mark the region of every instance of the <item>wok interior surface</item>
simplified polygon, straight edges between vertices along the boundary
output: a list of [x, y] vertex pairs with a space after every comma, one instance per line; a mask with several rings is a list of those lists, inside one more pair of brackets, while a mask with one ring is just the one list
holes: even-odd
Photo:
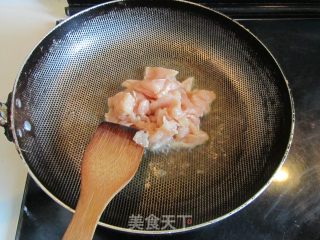
[[[85, 147], [107, 110], [107, 98], [122, 90], [120, 83], [127, 79], [142, 79], [145, 66], [160, 66], [179, 70], [178, 80], [194, 75], [196, 88], [213, 90], [217, 95], [217, 99], [212, 105], [212, 111], [202, 119], [201, 128], [209, 134], [210, 139], [207, 143], [192, 150], [172, 151], [165, 154], [146, 152], [138, 173], [125, 189], [118, 194], [108, 206], [101, 218], [101, 222], [126, 230], [130, 214], [146, 216], [153, 214], [158, 217], [165, 215], [192, 215], [192, 223], [187, 226], [198, 225], [218, 218], [241, 206], [255, 195], [268, 181], [283, 159], [291, 133], [292, 115], [290, 97], [285, 80], [279, 68], [267, 50], [252, 35], [235, 23], [219, 14], [203, 8], [180, 2], [133, 1], [134, 3], [117, 3], [107, 4], [83, 13], [59, 26], [44, 39], [33, 52], [26, 63], [16, 84], [13, 112], [15, 131], [21, 153], [32, 173], [46, 189], [67, 206], [75, 208], [80, 188], [80, 163]], [[176, 221], [175, 227], [182, 228], [183, 222]]]

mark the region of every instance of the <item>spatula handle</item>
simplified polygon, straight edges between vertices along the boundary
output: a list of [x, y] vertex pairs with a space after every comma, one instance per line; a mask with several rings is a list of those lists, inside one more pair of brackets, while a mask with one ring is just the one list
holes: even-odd
[[63, 240], [87, 240], [92, 239], [98, 222], [101, 215], [108, 203], [108, 199], [111, 199], [111, 196], [101, 195], [98, 191], [94, 191], [88, 194], [81, 193], [76, 209], [76, 211], [63, 237]]

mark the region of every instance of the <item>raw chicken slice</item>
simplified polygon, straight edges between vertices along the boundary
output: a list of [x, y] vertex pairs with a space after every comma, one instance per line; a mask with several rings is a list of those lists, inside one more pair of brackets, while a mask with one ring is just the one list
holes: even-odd
[[202, 90], [193, 90], [190, 95], [190, 99], [191, 101], [198, 110], [199, 112], [203, 112], [202, 113], [200, 116], [201, 118], [203, 114], [207, 114], [210, 110], [210, 105], [213, 100], [215, 100], [216, 96], [215, 95], [212, 91]]
[[177, 148], [194, 148], [194, 147], [205, 143], [209, 138], [208, 134], [201, 130], [196, 134], [190, 134], [185, 137], [182, 141], [177, 141], [173, 143], [172, 147]]
[[123, 84], [122, 82], [122, 86], [126, 87], [129, 90], [134, 90], [141, 93], [150, 98], [157, 98], [160, 91], [164, 88], [166, 81], [166, 79], [157, 79], [150, 81], [151, 80], [145, 81], [146, 80], [141, 81], [137, 80], [126, 80]]
[[138, 131], [135, 135], [133, 139], [136, 143], [146, 148], [149, 146], [149, 139], [148, 141], [149, 136], [148, 133], [142, 130]]
[[135, 111], [138, 115], [143, 116], [144, 116], [149, 112], [150, 108], [150, 104], [149, 100], [146, 99], [141, 101], [136, 105]]
[[179, 72], [175, 70], [163, 68], [161, 67], [146, 67], [145, 72], [144, 80], [164, 79], [172, 80], [176, 80], [176, 76]]
[[194, 77], [190, 77], [186, 79], [181, 83], [181, 84], [183, 88], [187, 91], [191, 91], [193, 85], [194, 79]]
[[119, 92], [114, 96], [108, 99], [108, 105], [110, 110], [105, 116], [106, 120], [111, 122], [118, 123], [128, 126], [132, 125], [132, 122], [135, 118], [135, 114], [133, 110], [135, 105], [135, 99], [130, 93], [126, 92]]
[[160, 150], [166, 148], [192, 148], [206, 142], [209, 138], [208, 134], [200, 129], [200, 117], [210, 112], [210, 104], [215, 100], [216, 96], [212, 91], [204, 90], [192, 90], [194, 78], [190, 77], [181, 82], [176, 80], [177, 71], [160, 67], [146, 67], [145, 74], [143, 80], [126, 80], [121, 85], [127, 89], [108, 99], [109, 112], [105, 114], [105, 120], [134, 127], [140, 130], [136, 134], [133, 140], [144, 147], [154, 150]]

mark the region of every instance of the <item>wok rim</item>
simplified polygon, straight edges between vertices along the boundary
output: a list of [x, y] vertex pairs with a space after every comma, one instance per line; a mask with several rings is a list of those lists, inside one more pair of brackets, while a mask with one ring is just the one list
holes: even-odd
[[[202, 228], [220, 221], [240, 211], [251, 203], [262, 194], [271, 183], [276, 173], [280, 170], [288, 156], [292, 142], [294, 133], [295, 121], [295, 113], [293, 97], [289, 85], [288, 81], [284, 74], [284, 73], [277, 60], [263, 42], [260, 41], [252, 32], [235, 20], [220, 12], [200, 4], [191, 2], [184, 0], [174, 0], [171, 2], [177, 2], [191, 5], [221, 16], [244, 30], [257, 40], [260, 45], [264, 48], [273, 60], [280, 72], [285, 82], [286, 90], [287, 91], [291, 109], [291, 123], [288, 143], [282, 158], [278, 166], [270, 178], [259, 191], [255, 193], [252, 197], [236, 208], [229, 212], [219, 217], [206, 222], [188, 227], [169, 230], [159, 230], [155, 231], [139, 230], [115, 226], [102, 222], [99, 219], [98, 225], [125, 233], [129, 233], [147, 235], [158, 235], [178, 233], [183, 233]], [[23, 68], [34, 52], [42, 42], [47, 37], [69, 21], [81, 15], [94, 9], [117, 3], [127, 2], [127, 0], [115, 0], [104, 3], [91, 7], [73, 15], [57, 25], [46, 34], [35, 46], [25, 59], [25, 60], [16, 77], [13, 88], [12, 95], [12, 100], [10, 108], [12, 114], [10, 117], [11, 127], [14, 143], [22, 161], [26, 166], [28, 173], [41, 189], [52, 199], [61, 206], [74, 214], [75, 210], [67, 205], [59, 199], [45, 187], [32, 171], [30, 168], [23, 155], [22, 150], [19, 145], [18, 138], [15, 131], [15, 124], [14, 120], [15, 112], [15, 100], [14, 102], [18, 82]]]

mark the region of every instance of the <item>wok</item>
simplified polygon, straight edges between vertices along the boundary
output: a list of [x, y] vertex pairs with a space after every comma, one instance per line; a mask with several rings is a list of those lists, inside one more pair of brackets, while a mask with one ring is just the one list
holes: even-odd
[[[73, 212], [79, 195], [80, 177], [80, 163], [85, 147], [107, 110], [107, 98], [121, 91], [120, 83], [126, 79], [141, 79], [145, 66], [160, 66], [178, 70], [180, 80], [188, 76], [195, 76], [197, 88], [212, 90], [217, 94], [217, 100], [213, 103], [211, 112], [202, 119], [201, 128], [209, 134], [210, 140], [205, 144], [189, 151], [171, 151], [164, 155], [147, 151], [137, 174], [130, 184], [113, 199], [101, 217], [99, 224], [122, 231], [144, 233], [169, 233], [190, 230], [219, 221], [240, 210], [254, 200], [268, 185], [273, 175], [286, 159], [293, 134], [294, 118], [293, 102], [287, 82], [277, 62], [264, 45], [252, 34], [238, 23], [215, 11], [197, 4], [181, 1], [115, 1], [99, 5], [77, 14], [55, 27], [35, 48], [27, 59], [15, 83], [7, 104], [2, 104], [1, 123], [6, 129], [6, 135], [12, 138], [22, 159], [26, 163], [29, 173], [44, 191], [60, 204]], [[154, 216], [162, 220], [166, 215], [175, 217], [174, 229], [164, 228], [146, 229], [146, 225], [138, 227], [129, 224], [136, 216], [143, 217]]]

